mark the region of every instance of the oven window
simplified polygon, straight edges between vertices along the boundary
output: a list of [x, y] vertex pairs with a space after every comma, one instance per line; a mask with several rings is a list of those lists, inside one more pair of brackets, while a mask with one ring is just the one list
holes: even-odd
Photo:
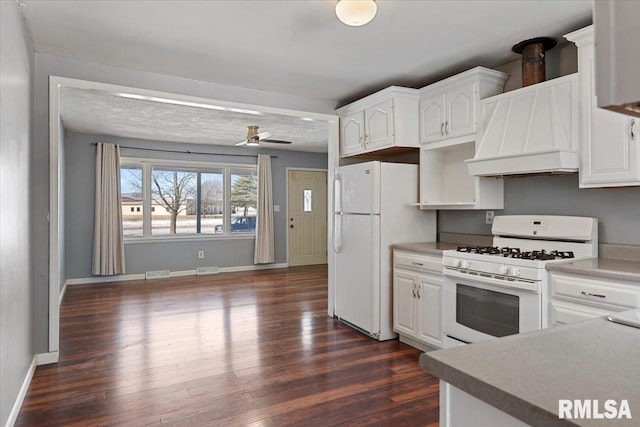
[[456, 322], [477, 331], [496, 337], [501, 337], [519, 333], [519, 296], [482, 289], [467, 285], [457, 284], [456, 293]]

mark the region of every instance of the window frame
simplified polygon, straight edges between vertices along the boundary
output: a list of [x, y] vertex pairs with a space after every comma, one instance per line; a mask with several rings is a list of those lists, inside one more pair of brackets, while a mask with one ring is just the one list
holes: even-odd
[[[124, 236], [124, 244], [131, 244], [157, 242], [163, 242], [215, 240], [255, 239], [255, 232], [232, 233], [230, 225], [232, 216], [231, 207], [231, 175], [242, 170], [246, 170], [257, 176], [257, 164], [245, 163], [210, 162], [130, 157], [122, 156], [120, 163], [121, 169], [128, 167], [139, 167], [142, 171], [142, 195], [143, 231], [142, 236]], [[223, 173], [223, 233], [217, 234], [213, 233], [201, 234], [197, 233], [153, 236], [151, 223], [152, 219], [152, 207], [151, 198], [152, 194], [151, 183], [152, 172], [153, 168], [175, 168], [181, 170], [192, 170], [203, 173]]]

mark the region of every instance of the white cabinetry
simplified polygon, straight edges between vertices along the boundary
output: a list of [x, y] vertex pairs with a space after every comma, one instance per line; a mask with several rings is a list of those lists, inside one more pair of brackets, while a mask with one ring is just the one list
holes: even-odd
[[418, 90], [393, 86], [388, 88], [336, 110], [340, 120], [340, 155], [344, 157], [377, 153], [381, 150], [397, 153], [418, 147]]
[[475, 153], [475, 141], [466, 143], [437, 147], [432, 144], [422, 144], [420, 151], [420, 208], [425, 209], [503, 209], [503, 179], [494, 177], [481, 177], [469, 175], [465, 160], [473, 158]]
[[442, 284], [442, 260], [441, 256], [424, 255], [394, 250], [394, 268], [393, 279], [394, 291], [393, 318], [394, 331], [398, 333], [401, 341], [420, 349], [425, 350], [429, 347], [442, 348], [441, 304], [442, 296], [441, 288]]
[[420, 89], [420, 208], [425, 209], [503, 209], [503, 179], [470, 176], [464, 161], [474, 157], [477, 137], [480, 130], [478, 126], [478, 109], [482, 98], [502, 93], [507, 74], [479, 67], [467, 71]]
[[550, 293], [549, 324], [553, 326], [561, 325], [603, 316], [611, 313], [618, 312], [640, 307], [640, 286], [634, 283], [579, 275], [550, 272]]
[[578, 47], [578, 62], [582, 103], [582, 135], [580, 159], [580, 188], [597, 187], [640, 185], [640, 151], [639, 146], [640, 120], [632, 117], [599, 108], [595, 92], [595, 70], [593, 25], [564, 36], [569, 40], [575, 43]]
[[477, 113], [480, 99], [501, 93], [508, 76], [504, 73], [480, 67], [472, 69], [420, 89], [420, 143], [430, 143], [457, 138], [461, 138], [460, 142], [474, 141], [477, 130]]

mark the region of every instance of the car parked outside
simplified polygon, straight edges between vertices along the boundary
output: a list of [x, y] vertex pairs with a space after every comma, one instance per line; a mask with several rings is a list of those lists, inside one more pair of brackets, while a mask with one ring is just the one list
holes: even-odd
[[[231, 218], [230, 228], [232, 233], [250, 233], [255, 232], [256, 224], [256, 216], [243, 216], [241, 217], [235, 217]], [[223, 233], [224, 229], [222, 224], [215, 225], [215, 233]]]

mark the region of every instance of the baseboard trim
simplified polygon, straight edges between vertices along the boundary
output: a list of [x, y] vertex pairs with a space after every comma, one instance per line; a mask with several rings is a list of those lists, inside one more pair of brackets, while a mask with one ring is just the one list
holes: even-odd
[[20, 411], [22, 405], [27, 393], [30, 384], [36, 369], [37, 361], [37, 355], [34, 356], [28, 370], [18, 394], [10, 412], [7, 420], [4, 427], [10, 427], [14, 426]]
[[[65, 290], [67, 285], [98, 284], [110, 282], [114, 282], [136, 280], [145, 280], [145, 273], [140, 274], [129, 274], [113, 276], [82, 278], [69, 279], [65, 281]], [[267, 264], [240, 266], [228, 267], [220, 267], [218, 271], [220, 273], [272, 269], [285, 268], [289, 267], [287, 263], [278, 263], [276, 264]], [[196, 275], [197, 270], [193, 269], [194, 270], [171, 271], [168, 277], [176, 277]], [[159, 280], [157, 279], [149, 279], [149, 281]]]
[[57, 363], [59, 359], [59, 352], [57, 351], [53, 351], [55, 352], [51, 352], [36, 354], [36, 365], [39, 366], [48, 364]]
[[60, 306], [62, 302], [67, 288], [68, 282], [69, 281], [65, 280], [62, 291], [60, 293], [59, 300], [59, 304]]

